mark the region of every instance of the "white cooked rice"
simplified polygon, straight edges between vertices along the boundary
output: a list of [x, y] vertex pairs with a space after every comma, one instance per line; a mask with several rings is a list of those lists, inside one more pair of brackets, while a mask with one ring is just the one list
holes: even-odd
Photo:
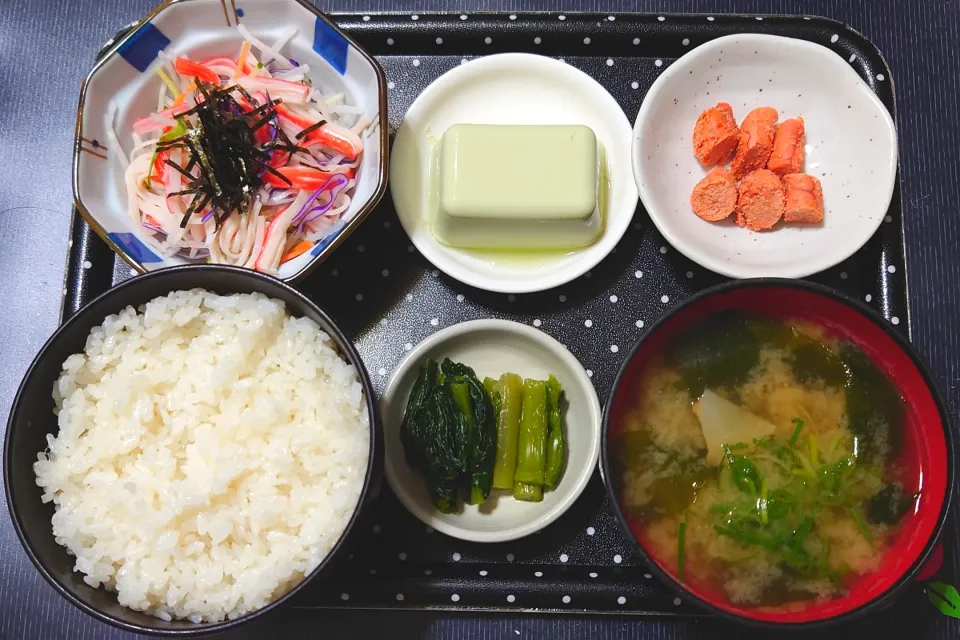
[[283, 303], [258, 294], [222, 296], [198, 290], [175, 292], [108, 318], [89, 335], [83, 353], [69, 356], [53, 391], [60, 434], [47, 436], [49, 452], [40, 453], [34, 467], [44, 502], [54, 501], [53, 533], [74, 556], [86, 583], [115, 591], [121, 604], [166, 620], [219, 621], [261, 608], [293, 587], [325, 558], [342, 533], [356, 508], [367, 468], [370, 428], [362, 387], [355, 368], [339, 356], [329, 336], [311, 320], [287, 315]]

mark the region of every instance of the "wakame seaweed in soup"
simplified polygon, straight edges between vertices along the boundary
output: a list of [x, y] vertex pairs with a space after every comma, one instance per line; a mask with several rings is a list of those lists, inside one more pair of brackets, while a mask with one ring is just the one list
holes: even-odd
[[854, 578], [877, 570], [884, 559], [902, 518], [916, 500], [917, 480], [896, 463], [901, 441], [904, 404], [895, 387], [857, 346], [825, 336], [819, 328], [728, 311], [712, 315], [685, 330], [648, 364], [634, 384], [631, 403], [615, 428], [618, 471], [623, 507], [643, 526], [646, 549], [680, 578], [721, 593], [731, 604], [754, 607], [801, 608], [815, 601], [841, 596]]

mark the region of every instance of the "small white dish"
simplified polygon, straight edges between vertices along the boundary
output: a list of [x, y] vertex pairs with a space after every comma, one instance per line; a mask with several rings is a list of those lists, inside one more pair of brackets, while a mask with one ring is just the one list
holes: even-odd
[[[118, 155], [128, 157], [134, 145], [131, 123], [157, 109], [158, 89], [162, 82], [156, 72], [160, 50], [172, 57], [187, 55], [199, 60], [219, 55], [236, 56], [243, 41], [237, 25], [245, 25], [256, 38], [272, 44], [285, 39], [291, 28], [296, 30], [282, 51], [310, 67], [309, 78], [324, 91], [345, 93], [348, 104], [362, 107], [375, 123], [368, 129], [352, 201], [334, 231], [309, 238], [317, 242], [311, 250], [281, 265], [275, 276], [284, 281], [297, 281], [318, 265], [358, 227], [386, 191], [387, 167], [387, 124], [386, 79], [381, 66], [308, 0], [259, 0], [240, 7], [217, 0], [172, 0], [161, 3], [124, 35], [112, 43], [84, 80], [77, 114], [73, 166], [74, 203], [89, 225], [132, 267], [141, 273], [192, 262], [178, 256], [159, 256], [143, 227], [130, 220], [124, 175], [125, 163]], [[115, 129], [120, 148], [110, 141], [110, 127]], [[109, 121], [114, 105], [114, 122]]]
[[[415, 100], [402, 121], [393, 144], [390, 180], [392, 196], [400, 220], [416, 248], [439, 269], [461, 282], [481, 289], [507, 293], [525, 293], [558, 287], [586, 273], [612, 251], [627, 229], [637, 206], [637, 193], [630, 166], [630, 122], [614, 98], [590, 76], [565, 63], [549, 58], [530, 54], [510, 53], [482, 57], [460, 65], [438, 78]], [[555, 255], [509, 259], [443, 246], [432, 235], [429, 222], [430, 202], [428, 181], [432, 147], [450, 125], [458, 123], [485, 124], [582, 124], [592, 128], [604, 149], [609, 180], [605, 229], [600, 239], [588, 248]]]
[[[642, 204], [663, 236], [688, 258], [711, 270], [735, 278], [770, 276], [801, 278], [828, 268], [848, 258], [867, 242], [885, 218], [892, 197], [897, 171], [897, 145], [894, 121], [878, 97], [846, 61], [825, 47], [801, 40], [757, 34], [723, 36], [698, 47], [672, 64], [654, 83], [644, 99], [634, 127], [633, 166]], [[712, 224], [695, 216], [688, 201], [693, 187], [707, 173], [692, 153], [692, 130], [700, 112], [722, 101], [731, 104], [738, 124], [749, 111], [762, 105], [777, 108], [781, 120], [802, 115], [806, 126], [806, 172], [821, 179], [824, 199], [824, 223], [817, 225], [778, 225], [772, 231], [756, 232], [737, 227], [731, 220]]]
[[[447, 535], [474, 542], [504, 542], [535, 533], [560, 517], [576, 500], [587, 484], [597, 465], [600, 441], [601, 407], [591, 380], [577, 359], [559, 342], [537, 329], [507, 320], [484, 319], [460, 323], [437, 332], [416, 346], [399, 364], [392, 374], [381, 400], [381, 410], [384, 428], [386, 477], [392, 490], [409, 511], [424, 523]], [[424, 361], [428, 357], [440, 362], [446, 357], [472, 367], [480, 379], [512, 372], [526, 378], [545, 379], [552, 373], [563, 386], [568, 404], [564, 418], [566, 453], [564, 472], [557, 487], [544, 491], [543, 501], [538, 503], [517, 501], [506, 491], [494, 490], [484, 505], [464, 505], [459, 513], [445, 514], [437, 512], [429, 499], [423, 477], [407, 465], [399, 433], [410, 390]]]

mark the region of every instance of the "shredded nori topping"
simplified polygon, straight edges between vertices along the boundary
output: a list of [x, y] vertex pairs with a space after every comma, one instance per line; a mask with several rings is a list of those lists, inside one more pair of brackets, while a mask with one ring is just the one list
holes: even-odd
[[[276, 152], [296, 153], [308, 151], [289, 139], [276, 122], [277, 113], [275, 108], [282, 100], [268, 98], [262, 104], [238, 85], [222, 88], [197, 80], [196, 106], [179, 116], [186, 125], [186, 133], [170, 140], [157, 142], [157, 151], [184, 150], [188, 159], [183, 167], [168, 159], [165, 163], [183, 175], [186, 187], [180, 191], [169, 193], [167, 197], [193, 195], [181, 223], [185, 228], [191, 216], [209, 206], [213, 213], [217, 228], [235, 211], [242, 214], [250, 211], [254, 196], [263, 183], [264, 173], [271, 172], [289, 185], [290, 181], [268, 164]], [[276, 129], [276, 138], [262, 144], [255, 141], [254, 134], [269, 123]], [[236, 91], [254, 108], [246, 111], [231, 94]], [[193, 174], [199, 166], [198, 176]]]

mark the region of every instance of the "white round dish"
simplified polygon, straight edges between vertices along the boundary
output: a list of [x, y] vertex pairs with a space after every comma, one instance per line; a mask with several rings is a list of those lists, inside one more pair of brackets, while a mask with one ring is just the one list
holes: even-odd
[[[391, 375], [381, 401], [385, 438], [385, 466], [388, 483], [401, 502], [422, 522], [447, 535], [474, 542], [503, 542], [532, 534], [556, 520], [574, 503], [585, 487], [597, 465], [600, 441], [601, 407], [593, 384], [580, 363], [563, 345], [543, 332], [526, 325], [504, 320], [485, 319], [459, 323], [435, 333], [415, 347], [400, 363]], [[543, 501], [538, 503], [515, 501], [508, 491], [493, 490], [485, 505], [463, 505], [459, 513], [445, 514], [437, 512], [429, 498], [423, 478], [406, 464], [399, 433], [409, 394], [423, 361], [429, 357], [441, 362], [446, 357], [472, 367], [480, 378], [514, 372], [525, 378], [545, 379], [552, 373], [563, 386], [568, 404], [565, 415], [566, 460], [563, 474], [557, 488], [544, 491]]]
[[[800, 278], [826, 269], [848, 258], [869, 240], [883, 220], [892, 198], [897, 166], [897, 145], [894, 121], [878, 97], [845, 60], [825, 47], [805, 41], [759, 34], [725, 36], [701, 45], [675, 62], [655, 81], [643, 102], [634, 127], [633, 168], [642, 203], [664, 238], [690, 259], [713, 271], [735, 278], [770, 276]], [[777, 108], [781, 120], [802, 115], [806, 126], [806, 172], [821, 179], [824, 199], [824, 223], [817, 225], [779, 225], [771, 231], [757, 232], [735, 226], [731, 218], [718, 224], [699, 219], [689, 207], [691, 189], [707, 173], [692, 153], [692, 129], [701, 111], [720, 102], [730, 103], [738, 123], [751, 110], [762, 105]]]
[[[590, 76], [563, 62], [537, 55], [510, 53], [487, 56], [462, 64], [435, 80], [412, 104], [398, 130], [393, 147], [390, 178], [392, 197], [401, 223], [419, 251], [439, 269], [461, 282], [481, 289], [507, 293], [539, 291], [559, 286], [584, 274], [611, 252], [630, 224], [637, 205], [637, 193], [630, 166], [630, 123], [614, 98]], [[561, 255], [508, 261], [442, 245], [431, 234], [428, 213], [430, 207], [428, 181], [432, 147], [450, 125], [457, 123], [490, 124], [581, 124], [591, 127], [604, 148], [610, 185], [603, 236], [591, 246]]]

